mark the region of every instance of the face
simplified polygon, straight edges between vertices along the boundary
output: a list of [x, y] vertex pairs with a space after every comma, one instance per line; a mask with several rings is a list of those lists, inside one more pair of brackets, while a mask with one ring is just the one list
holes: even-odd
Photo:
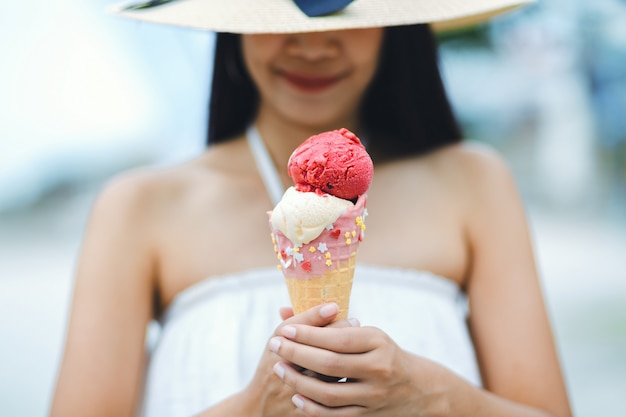
[[242, 44], [244, 59], [250, 74], [257, 86], [261, 96], [261, 115], [271, 114], [293, 122], [310, 126], [342, 126], [355, 121], [359, 103], [376, 70], [383, 32], [381, 28], [351, 30], [295, 34], [276, 34], [242, 35]]

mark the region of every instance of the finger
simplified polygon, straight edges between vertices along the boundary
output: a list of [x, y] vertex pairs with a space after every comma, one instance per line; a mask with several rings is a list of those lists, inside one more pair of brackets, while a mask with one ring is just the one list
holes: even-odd
[[332, 322], [336, 317], [339, 311], [339, 306], [335, 303], [324, 303], [326, 304], [319, 305], [287, 319], [284, 324], [305, 324], [311, 326], [324, 326]]
[[342, 354], [311, 346], [297, 343], [283, 337], [278, 336], [270, 339], [269, 346], [270, 350], [286, 361], [319, 374], [340, 378], [346, 377], [359, 379], [367, 375], [368, 365], [366, 361], [369, 359], [363, 355]]
[[361, 415], [363, 412], [363, 408], [358, 406], [349, 406], [333, 408], [329, 408], [323, 405], [317, 403], [299, 394], [297, 394], [292, 397], [293, 404], [304, 414], [308, 416], [317, 416], [340, 417], [355, 417]]
[[353, 383], [337, 382], [328, 382], [315, 377], [298, 372], [289, 365], [279, 361], [274, 367], [274, 372], [290, 387], [296, 392], [307, 398], [327, 407], [337, 407], [356, 406], [363, 407], [367, 404], [371, 404], [371, 393], [368, 385], [357, 382]]
[[294, 314], [293, 309], [290, 307], [281, 307], [279, 310], [279, 312], [280, 316], [283, 321], [295, 315]]
[[360, 327], [360, 323], [358, 319], [354, 318], [350, 318], [345, 320], [340, 320], [333, 322], [326, 326], [328, 328], [335, 328], [356, 327]]
[[274, 335], [278, 335], [282, 327], [291, 324], [303, 324], [313, 326], [325, 326], [331, 323], [336, 317], [339, 311], [339, 306], [335, 303], [328, 303], [316, 306], [301, 313], [290, 317], [283, 321], [276, 329]]
[[322, 328], [303, 325], [295, 323], [293, 324], [288, 324], [279, 329], [278, 335], [282, 336], [299, 343], [335, 352], [344, 353], [364, 353], [369, 352], [384, 344], [387, 336], [382, 332], [375, 328], [371, 327], [363, 327], [329, 326]]

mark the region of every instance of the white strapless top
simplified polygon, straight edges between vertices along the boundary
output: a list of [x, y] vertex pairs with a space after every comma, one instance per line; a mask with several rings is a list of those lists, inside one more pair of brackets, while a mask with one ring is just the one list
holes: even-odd
[[[150, 356], [147, 370], [142, 411], [143, 417], [190, 417], [243, 389], [251, 380], [269, 339], [280, 322], [279, 307], [291, 305], [282, 273], [273, 267], [209, 278], [180, 292], [150, 335]], [[468, 310], [465, 296], [453, 281], [429, 273], [405, 269], [357, 265], [350, 305], [350, 316], [358, 318], [363, 326], [375, 326], [386, 332], [401, 348], [440, 363], [477, 386], [481, 383], [473, 347], [466, 324]], [[280, 200], [283, 190], [279, 175], [256, 128], [253, 124], [247, 132], [249, 145], [266, 188], [274, 204]]]
[[[142, 415], [146, 417], [190, 417], [243, 389], [252, 379], [263, 350], [267, 348], [267, 342], [280, 322], [279, 307], [290, 305], [285, 283], [280, 271], [268, 268], [211, 278], [189, 287], [178, 295], [164, 315], [157, 331], [153, 333], [149, 365], [147, 371]], [[386, 332], [401, 348], [440, 363], [477, 386], [481, 383], [475, 355], [466, 324], [467, 304], [465, 296], [454, 282], [425, 272], [395, 268], [358, 265], [356, 269], [349, 316], [358, 318], [363, 326], [375, 326]]]

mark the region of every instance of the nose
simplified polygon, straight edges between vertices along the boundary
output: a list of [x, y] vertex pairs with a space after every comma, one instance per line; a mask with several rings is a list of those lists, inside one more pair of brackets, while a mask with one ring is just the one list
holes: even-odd
[[287, 44], [287, 53], [293, 56], [312, 61], [317, 61], [334, 57], [338, 55], [340, 51], [340, 46], [336, 37], [332, 36], [332, 32], [315, 32], [311, 33], [306, 33], [294, 34], [289, 37]]

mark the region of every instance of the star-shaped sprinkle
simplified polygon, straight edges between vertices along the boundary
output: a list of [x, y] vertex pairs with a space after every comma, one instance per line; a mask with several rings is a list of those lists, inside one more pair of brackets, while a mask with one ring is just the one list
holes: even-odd
[[326, 252], [327, 250], [327, 244], [324, 242], [320, 242], [318, 245], [317, 250], [318, 250], [322, 253]]

